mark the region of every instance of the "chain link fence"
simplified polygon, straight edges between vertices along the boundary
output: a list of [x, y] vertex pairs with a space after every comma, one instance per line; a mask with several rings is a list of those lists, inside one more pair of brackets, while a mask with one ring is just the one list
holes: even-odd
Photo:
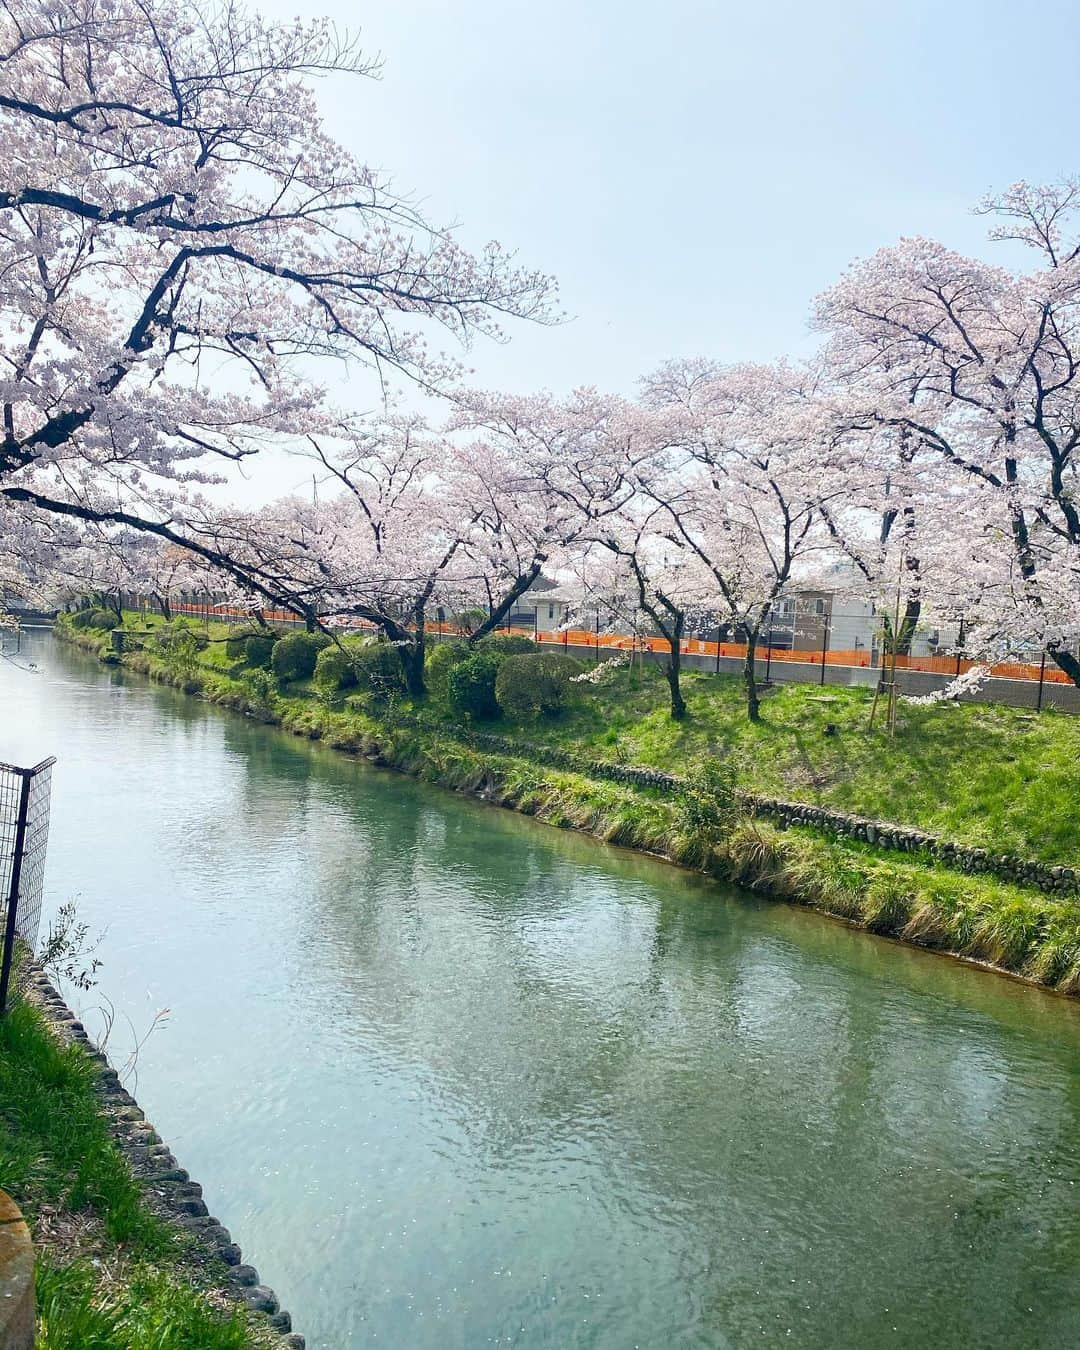
[[51, 776], [55, 758], [48, 758], [30, 769], [0, 763], [0, 932], [2, 936], [0, 955], [0, 1016], [6, 1010], [10, 996], [20, 988], [20, 973], [28, 964], [23, 958], [37, 953], [51, 804]]

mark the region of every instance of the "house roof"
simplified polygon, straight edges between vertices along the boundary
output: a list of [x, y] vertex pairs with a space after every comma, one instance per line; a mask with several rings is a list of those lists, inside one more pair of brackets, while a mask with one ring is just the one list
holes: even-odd
[[554, 589], [546, 589], [539, 594], [531, 590], [522, 594], [517, 602], [518, 605], [565, 604], [571, 603], [571, 596]]

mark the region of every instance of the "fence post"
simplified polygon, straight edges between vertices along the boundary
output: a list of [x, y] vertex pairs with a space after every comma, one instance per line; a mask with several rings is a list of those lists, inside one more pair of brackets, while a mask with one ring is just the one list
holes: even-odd
[[720, 655], [722, 627], [719, 623], [717, 629], [717, 646], [715, 668], [715, 673], [720, 674], [720, 669], [721, 653]]
[[962, 616], [959, 622], [958, 641], [955, 677], [959, 678], [961, 671], [961, 657], [964, 635], [964, 620]]
[[823, 688], [825, 682], [826, 655], [828, 647], [829, 627], [830, 615], [827, 611], [823, 616], [824, 620], [820, 670], [820, 684]]
[[1041, 656], [1038, 691], [1037, 704], [1037, 712], [1041, 712], [1043, 704], [1044, 686], [1046, 659], [1046, 651], [1044, 647]]
[[9, 894], [7, 898], [7, 912], [2, 954], [0, 961], [0, 1017], [6, 1011], [8, 991], [16, 930], [16, 924], [27, 821], [29, 797], [32, 771], [21, 770], [22, 782], [20, 791]]
[[773, 638], [773, 630], [771, 626], [768, 632], [765, 683], [769, 685], [771, 678], [771, 654]]

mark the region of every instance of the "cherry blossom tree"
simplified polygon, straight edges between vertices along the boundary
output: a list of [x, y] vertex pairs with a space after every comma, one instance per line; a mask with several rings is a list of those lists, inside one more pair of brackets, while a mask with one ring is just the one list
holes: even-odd
[[661, 667], [668, 686], [670, 717], [679, 722], [688, 715], [681, 684], [683, 642], [690, 622], [703, 614], [705, 591], [704, 578], [696, 558], [672, 541], [667, 511], [641, 498], [635, 500], [634, 507], [605, 517], [591, 548], [611, 555], [607, 584], [598, 587], [596, 565], [584, 572], [590, 583], [588, 589], [598, 607], [603, 604], [613, 616], [619, 612], [610, 598], [629, 594], [638, 613], [646, 615], [667, 645]]
[[[863, 406], [858, 396], [852, 398], [844, 388], [824, 387], [814, 393], [820, 414], [818, 434], [827, 450], [822, 459], [818, 511], [837, 556], [833, 568], [827, 555], [823, 560], [822, 581], [846, 575], [845, 591], [873, 604], [887, 619], [886, 641], [899, 654], [908, 655], [923, 612], [923, 562], [919, 536], [937, 513], [932, 509], [941, 472], [928, 495], [922, 478], [932, 476], [924, 463], [916, 464], [916, 439], [907, 428], [883, 424]], [[897, 618], [895, 604], [898, 590], [901, 594], [901, 615]]]
[[[966, 482], [987, 513], [976, 537], [982, 550], [1005, 550], [993, 570], [1011, 577], [1011, 602], [998, 611], [1016, 625], [1013, 638], [1042, 643], [1058, 665], [1080, 686], [1080, 663], [1074, 651], [1080, 627], [1076, 592], [1062, 594], [1062, 577], [1075, 577], [1080, 546], [1080, 236], [1074, 228], [1078, 184], [1073, 182], [1037, 189], [1020, 182], [982, 208], [1002, 222], [994, 237], [1018, 240], [1038, 252], [1039, 270], [1022, 274], [959, 255], [928, 239], [907, 239], [854, 266], [817, 304], [817, 323], [830, 334], [830, 356], [876, 420], [909, 433], [918, 455], [934, 460], [937, 482]], [[962, 582], [961, 571], [970, 567], [971, 537], [955, 530], [951, 572]]]
[[6, 153], [0, 171], [0, 410], [0, 532], [44, 552], [53, 515], [142, 530], [215, 557], [188, 496], [191, 485], [209, 481], [272, 442], [284, 443], [341, 425], [317, 381], [320, 361], [345, 360], [438, 389], [458, 374], [456, 363], [429, 351], [424, 333], [443, 330], [452, 343], [467, 343], [479, 332], [499, 336], [502, 315], [547, 319], [553, 291], [549, 279], [520, 267], [495, 243], [474, 257], [333, 141], [321, 124], [310, 81], [328, 72], [368, 75], [374, 67], [326, 22], [271, 24], [233, 4], [214, 10], [178, 0], [4, 0], [0, 5], [0, 126]]
[[635, 456], [649, 452], [632, 425], [636, 410], [624, 400], [583, 387], [561, 401], [548, 394], [523, 397], [476, 391], [458, 392], [450, 431], [471, 433], [464, 442], [457, 440], [451, 453], [448, 489], [461, 519], [472, 518], [464, 549], [482, 579], [481, 599], [488, 616], [469, 635], [472, 644], [497, 627], [547, 566], [552, 571], [573, 567], [595, 536], [594, 524], [632, 501], [634, 488], [630, 472]]
[[760, 721], [760, 701], [755, 672], [756, 645], [775, 603], [813, 549], [821, 547], [818, 510], [831, 436], [823, 432], [819, 409], [811, 397], [813, 376], [786, 366], [742, 366], [723, 368], [699, 361], [669, 364], [645, 382], [646, 401], [666, 415], [666, 440], [673, 450], [654, 460], [639, 478], [641, 489], [666, 516], [668, 537], [710, 578], [710, 605], [746, 643], [743, 675], [749, 720]]
[[325, 496], [309, 502], [290, 497], [254, 512], [219, 512], [207, 526], [213, 552], [228, 560], [255, 595], [264, 595], [304, 617], [311, 629], [354, 618], [368, 622], [396, 647], [409, 694], [424, 697], [424, 653], [430, 609], [480, 576], [463, 548], [473, 518], [461, 516], [447, 489], [447, 446], [414, 419], [400, 418], [352, 428], [349, 445], [329, 445], [313, 437], [311, 443], [326, 471]]
[[662, 667], [669, 687], [671, 716], [680, 721], [687, 713], [681, 686], [681, 644], [694, 604], [694, 562], [667, 537], [665, 516], [638, 488], [645, 469], [664, 448], [665, 422], [646, 409], [627, 400], [583, 387], [561, 401], [546, 393], [519, 399], [477, 394], [461, 396], [456, 425], [481, 426], [512, 449], [522, 479], [546, 511], [545, 558], [557, 550], [560, 563], [573, 570], [582, 596], [613, 616], [618, 610], [609, 597], [631, 593], [636, 612], [645, 614], [668, 644]]
[[117, 626], [123, 623], [125, 595], [148, 590], [148, 578], [144, 563], [142, 537], [132, 530], [106, 530], [95, 524], [82, 524], [76, 538], [69, 539], [69, 546], [54, 553], [49, 570], [50, 588], [57, 595], [88, 597], [99, 609], [111, 611]]

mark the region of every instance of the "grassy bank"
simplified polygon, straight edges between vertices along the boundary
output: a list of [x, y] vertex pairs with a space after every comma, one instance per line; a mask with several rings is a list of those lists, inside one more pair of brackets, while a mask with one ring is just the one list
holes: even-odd
[[[695, 759], [720, 755], [732, 762], [744, 791], [853, 812], [942, 835], [960, 843], [1055, 864], [1080, 865], [1080, 717], [1049, 709], [1040, 714], [998, 705], [948, 703], [926, 706], [902, 703], [896, 737], [868, 729], [873, 691], [809, 685], [779, 685], [763, 695], [763, 722], [752, 725], [746, 717], [741, 679], [696, 672], [683, 676], [689, 717], [677, 724], [668, 715], [666, 683], [656, 666], [614, 669], [597, 685], [586, 686], [559, 717], [520, 724], [503, 720], [491, 726], [501, 734], [568, 749], [586, 757], [682, 774]], [[409, 710], [431, 729], [452, 732], [457, 720], [435, 702]], [[214, 642], [200, 658], [204, 668], [234, 678], [239, 668], [227, 660], [223, 642]], [[212, 636], [224, 637], [228, 626], [211, 624]], [[290, 690], [296, 696], [311, 691], [305, 686]], [[143, 627], [145, 615], [132, 619]]]
[[0, 1022], [0, 1187], [12, 1195], [31, 1227], [35, 1243], [39, 1350], [146, 1350], [236, 1350], [270, 1343], [263, 1333], [225, 1303], [203, 1277], [185, 1236], [159, 1216], [111, 1135], [95, 1089], [95, 1067], [81, 1047], [60, 1044], [35, 1006], [26, 1001], [17, 1003]]
[[873, 691], [794, 684], [774, 687], [763, 701], [763, 722], [753, 726], [745, 716], [742, 691], [736, 678], [697, 673], [686, 677], [687, 721], [673, 724], [664, 708], [660, 674], [652, 667], [638, 672], [616, 671], [554, 724], [537, 727], [540, 736], [600, 758], [651, 766], [679, 774], [697, 755], [719, 752], [731, 757], [746, 790], [894, 821], [980, 847], [1072, 866], [1080, 859], [1080, 718], [1051, 710], [1039, 714], [998, 705], [950, 702], [925, 707], [902, 702], [896, 738], [868, 730]]
[[[741, 820], [719, 832], [703, 830], [679, 797], [541, 766], [527, 757], [478, 749], [459, 740], [451, 720], [435, 706], [390, 708], [373, 700], [350, 700], [336, 708], [303, 683], [256, 697], [240, 663], [228, 662], [222, 642], [214, 642], [194, 664], [179, 670], [148, 648], [125, 655], [125, 666], [229, 707], [448, 788], [469, 792], [558, 826], [581, 829], [608, 841], [657, 854], [781, 899], [839, 916], [873, 931], [984, 962], [1069, 993], [1080, 993], [1080, 904], [982, 876], [963, 875], [940, 865], [798, 828], [780, 831], [759, 820]], [[742, 788], [792, 794], [800, 763], [832, 764], [834, 797], [824, 796], [824, 783], [806, 798], [940, 828], [947, 818], [964, 822], [956, 837], [978, 843], [983, 825], [950, 802], [934, 757], [907, 756], [923, 768], [918, 790], [904, 795], [893, 778], [907, 736], [935, 736], [961, 753], [968, 742], [968, 803], [993, 800], [993, 775], [986, 760], [1016, 722], [1014, 759], [1039, 780], [1044, 800], [1079, 775], [1059, 751], [1061, 740], [1077, 735], [1067, 718], [1033, 726], [1008, 710], [964, 707], [913, 709], [897, 743], [860, 732], [863, 698], [859, 691], [829, 691], [830, 702], [816, 703], [817, 692], [793, 687], [768, 700], [769, 724], [755, 729], [743, 724], [733, 691], [704, 677], [691, 681], [691, 721], [678, 727], [664, 721], [653, 671], [621, 672], [558, 718], [521, 727], [520, 735], [622, 762], [641, 762], [679, 773], [711, 747], [722, 746], [741, 767], [761, 761], [757, 776], [741, 773]], [[1031, 853], [1039, 821], [1020, 803], [1005, 801], [997, 813], [1010, 819], [1016, 851]], [[92, 650], [108, 651], [104, 633], [66, 631], [66, 635]], [[1069, 842], [1055, 830], [1044, 830], [1042, 856], [1054, 857], [1049, 841]], [[786, 747], [802, 745], [794, 771], [782, 769]], [[1049, 768], [1040, 771], [1040, 754], [1059, 730]], [[864, 801], [843, 778], [872, 784]], [[952, 730], [946, 735], [931, 723], [939, 717]], [[823, 735], [826, 715], [840, 731]], [[1066, 799], [1059, 812], [1076, 812], [1076, 803]], [[514, 736], [515, 727], [499, 724], [501, 734]], [[987, 735], [983, 742], [973, 733], [981, 723]], [[753, 750], [758, 742], [770, 747], [768, 755]]]

